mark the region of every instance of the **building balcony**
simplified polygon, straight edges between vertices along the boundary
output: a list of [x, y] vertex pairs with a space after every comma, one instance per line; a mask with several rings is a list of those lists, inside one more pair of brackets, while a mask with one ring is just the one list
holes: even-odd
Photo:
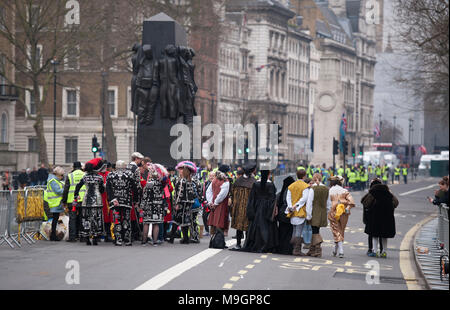
[[13, 101], [18, 99], [19, 97], [19, 92], [16, 86], [12, 85], [4, 84], [0, 84], [0, 100], [5, 101]]

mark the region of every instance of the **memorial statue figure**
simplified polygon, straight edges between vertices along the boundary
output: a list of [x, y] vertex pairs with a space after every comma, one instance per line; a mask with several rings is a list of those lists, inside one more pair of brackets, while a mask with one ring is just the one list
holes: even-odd
[[161, 58], [159, 61], [160, 94], [161, 112], [161, 118], [175, 120], [178, 118], [180, 109], [180, 88], [178, 78], [178, 71], [179, 71], [176, 46], [172, 45], [167, 45]]
[[131, 108], [130, 110], [137, 115], [138, 113], [138, 107], [135, 101], [136, 87], [136, 82], [137, 76], [139, 69], [139, 65], [140, 57], [142, 57], [142, 52], [141, 46], [139, 43], [135, 43], [132, 48], [133, 55], [131, 57], [132, 69], [131, 90]]
[[138, 112], [139, 120], [141, 124], [151, 125], [153, 123], [158, 94], [159, 92], [158, 62], [153, 59], [152, 47], [148, 44], [142, 45], [142, 52], [143, 56], [139, 62], [139, 68], [136, 80], [136, 86], [137, 86], [135, 98], [135, 102], [138, 106]]
[[196, 86], [193, 78], [192, 65], [193, 67], [191, 52], [189, 48], [183, 46], [179, 46], [178, 50], [180, 66], [179, 74], [180, 86], [180, 98], [181, 102], [180, 115], [183, 116], [183, 121], [186, 125], [192, 123], [192, 119], [196, 114], [194, 106], [194, 101], [196, 90]]

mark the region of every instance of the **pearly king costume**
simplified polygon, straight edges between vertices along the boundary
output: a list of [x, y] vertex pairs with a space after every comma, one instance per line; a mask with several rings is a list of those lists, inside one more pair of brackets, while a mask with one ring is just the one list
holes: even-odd
[[166, 203], [164, 196], [164, 186], [162, 182], [158, 177], [158, 174], [151, 167], [146, 180], [144, 187], [141, 182], [142, 192], [142, 197], [140, 203], [140, 207], [143, 211], [143, 224], [160, 224], [164, 222]]
[[[106, 188], [109, 204], [113, 212], [114, 233], [116, 245], [122, 245], [123, 241], [128, 245], [132, 244], [131, 216], [131, 211], [133, 203], [133, 198], [136, 199], [138, 195], [138, 189], [134, 175], [130, 170], [124, 169], [117, 169], [117, 170], [108, 174], [106, 181]], [[118, 205], [114, 204], [117, 200]]]
[[[91, 245], [89, 238], [93, 238], [93, 245], [97, 244], [96, 238], [100, 237], [103, 233], [103, 210], [102, 195], [105, 191], [104, 183], [102, 176], [97, 173], [106, 166], [100, 161], [96, 160], [88, 161], [85, 166], [86, 173], [77, 185], [73, 196], [78, 198], [79, 193], [82, 186], [85, 185], [86, 189], [86, 193], [81, 204], [81, 237], [87, 238], [87, 244]], [[78, 200], [74, 200], [75, 204]]]
[[333, 252], [334, 257], [339, 250], [339, 256], [343, 258], [343, 248], [344, 234], [350, 213], [351, 208], [355, 207], [355, 203], [353, 198], [349, 192], [345, 189], [339, 185], [336, 185], [331, 187], [329, 191], [329, 195], [331, 202], [331, 209], [328, 214], [328, 218], [333, 236], [335, 244], [335, 249]]

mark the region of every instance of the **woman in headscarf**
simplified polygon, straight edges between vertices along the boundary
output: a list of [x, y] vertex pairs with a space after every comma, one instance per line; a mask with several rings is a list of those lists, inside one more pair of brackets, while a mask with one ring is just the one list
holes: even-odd
[[290, 219], [286, 216], [285, 212], [287, 205], [286, 198], [288, 186], [295, 182], [294, 177], [289, 176], [283, 180], [283, 186], [281, 191], [278, 195], [277, 200], [278, 216], [277, 214], [278, 226], [278, 234], [279, 238], [278, 253], [288, 255], [292, 254], [293, 248], [292, 244], [290, 242], [293, 228], [290, 222]]
[[247, 217], [249, 221], [249, 228], [242, 251], [259, 253], [272, 252], [276, 252], [278, 244], [278, 233], [275, 219], [277, 212], [275, 204], [276, 202], [276, 188], [270, 179], [271, 172], [268, 170], [261, 170], [261, 179], [256, 182], [255, 183], [252, 188], [247, 206]]
[[330, 179], [330, 185], [329, 196], [332, 204], [331, 209], [328, 214], [328, 218], [335, 243], [335, 247], [333, 251], [333, 256], [336, 256], [339, 252], [339, 257], [342, 258], [344, 257], [344, 251], [343, 246], [345, 229], [347, 224], [350, 213], [351, 208], [355, 207], [355, 203], [353, 198], [349, 192], [342, 187], [343, 178], [339, 176], [335, 176]]

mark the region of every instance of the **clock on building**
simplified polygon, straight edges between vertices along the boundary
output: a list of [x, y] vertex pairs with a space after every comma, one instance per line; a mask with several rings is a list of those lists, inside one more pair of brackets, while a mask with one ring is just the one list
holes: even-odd
[[331, 94], [325, 93], [320, 96], [319, 103], [319, 109], [325, 112], [329, 112], [334, 109], [335, 105], [335, 100], [333, 96]]

